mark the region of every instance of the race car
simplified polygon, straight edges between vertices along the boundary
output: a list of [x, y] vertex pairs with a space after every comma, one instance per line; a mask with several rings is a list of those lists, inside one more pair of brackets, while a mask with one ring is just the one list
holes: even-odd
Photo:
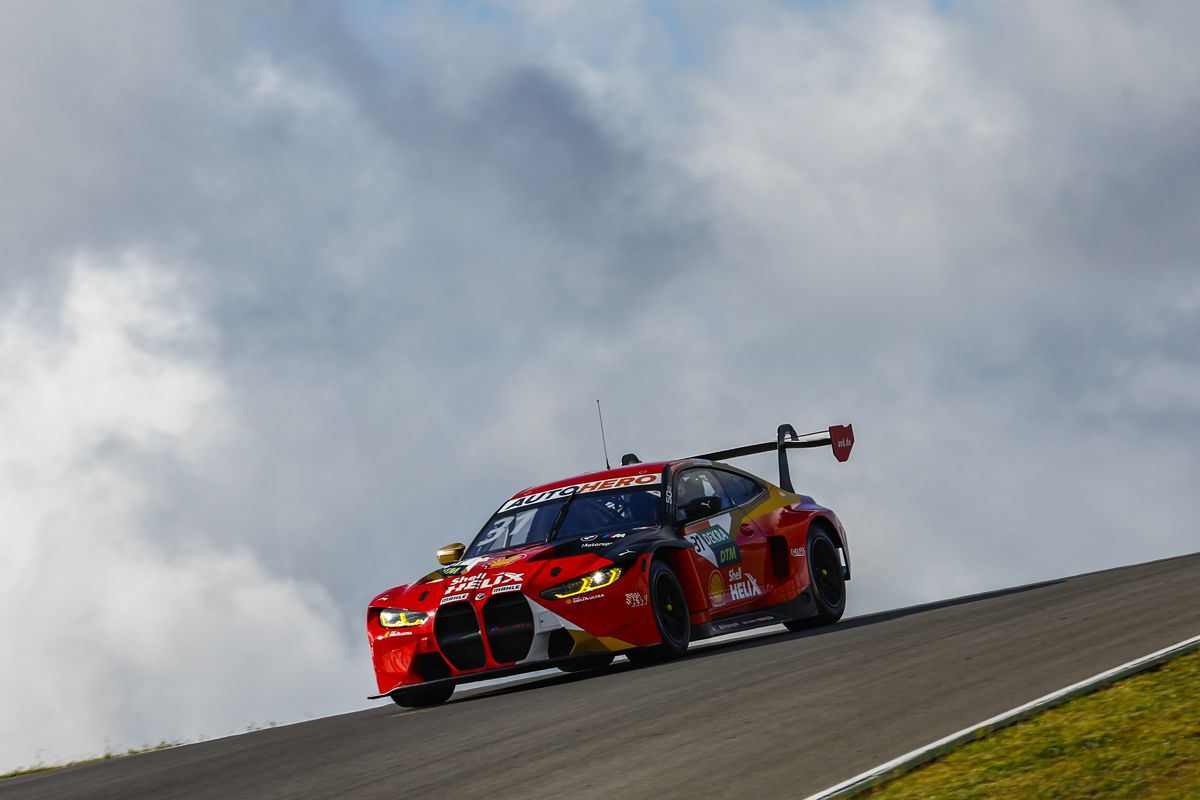
[[[436, 551], [441, 568], [408, 585], [397, 586], [376, 596], [368, 606], [366, 626], [379, 693], [403, 706], [420, 707], [445, 703], [458, 684], [553, 667], [573, 671], [604, 666], [620, 653], [637, 665], [681, 656], [693, 641], [745, 629], [781, 623], [793, 630], [836, 622], [844, 613], [851, 561], [845, 532], [835, 513], [793, 490], [787, 460], [788, 449], [830, 446], [838, 462], [847, 460], [855, 439], [850, 424], [798, 437], [792, 425], [780, 425], [775, 440], [669, 461], [643, 463], [632, 453], [623, 457], [621, 466], [524, 489], [503, 503], [469, 544], [453, 543]], [[778, 486], [723, 461], [777, 450], [780, 476]]]

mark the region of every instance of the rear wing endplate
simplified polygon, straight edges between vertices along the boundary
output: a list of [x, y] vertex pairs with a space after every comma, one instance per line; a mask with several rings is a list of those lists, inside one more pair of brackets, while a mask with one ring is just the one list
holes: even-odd
[[780, 487], [788, 491], [793, 491], [786, 451], [790, 449], [812, 448], [830, 446], [836, 459], [840, 462], [845, 462], [848, 458], [854, 443], [853, 425], [833, 425], [826, 431], [819, 431], [798, 436], [793, 427], [787, 423], [779, 426], [776, 440], [742, 446], [695, 456], [694, 458], [718, 461], [773, 451], [778, 451]]

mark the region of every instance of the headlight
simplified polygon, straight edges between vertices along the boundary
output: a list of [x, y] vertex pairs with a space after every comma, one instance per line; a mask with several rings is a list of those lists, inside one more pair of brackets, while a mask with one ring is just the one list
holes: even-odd
[[386, 628], [414, 627], [423, 623], [430, 617], [427, 613], [395, 608], [386, 608], [381, 611], [379, 617], [380, 624]]
[[607, 567], [542, 592], [541, 596], [548, 599], [561, 599], [589, 592], [609, 586], [617, 580], [623, 572], [619, 567]]

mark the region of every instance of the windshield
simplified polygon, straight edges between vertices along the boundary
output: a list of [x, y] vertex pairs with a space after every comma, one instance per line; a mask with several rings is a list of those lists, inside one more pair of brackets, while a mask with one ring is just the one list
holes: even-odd
[[[604, 492], [591, 492], [554, 499], [537, 505], [498, 512], [483, 528], [463, 555], [466, 559], [530, 544], [547, 542], [553, 531], [553, 541], [569, 541], [591, 534], [617, 532], [660, 524], [660, 491], [656, 489], [633, 488]], [[555, 531], [554, 526], [565, 506], [566, 510]]]

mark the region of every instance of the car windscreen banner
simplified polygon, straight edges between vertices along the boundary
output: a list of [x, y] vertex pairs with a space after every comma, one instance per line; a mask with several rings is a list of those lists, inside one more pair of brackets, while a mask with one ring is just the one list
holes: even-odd
[[654, 473], [607, 479], [569, 485], [514, 498], [505, 503], [497, 513], [501, 513], [518, 508], [522, 508], [568, 497], [578, 493], [588, 493], [622, 489], [628, 490], [661, 484], [661, 474]]

